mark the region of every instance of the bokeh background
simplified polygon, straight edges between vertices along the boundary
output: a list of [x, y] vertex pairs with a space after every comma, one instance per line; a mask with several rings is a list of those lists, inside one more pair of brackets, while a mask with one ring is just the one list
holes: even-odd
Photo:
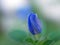
[[[37, 44], [37, 40], [34, 44], [35, 39], [33, 35], [29, 32], [28, 25], [28, 20], [27, 22], [29, 14], [33, 12], [36, 14], [37, 14], [37, 15], [40, 21], [41, 20], [42, 21], [43, 29], [41, 35], [40, 33], [41, 37], [40, 40], [44, 40], [41, 42], [41, 44], [40, 43], [40, 41], [37, 45], [59, 45], [60, 45], [60, 1], [58, 0], [1, 0], [0, 7], [0, 45], [35, 45], [36, 42]], [[42, 42], [46, 41], [45, 40], [47, 41], [43, 44], [42, 43]], [[27, 41], [24, 40], [27, 39]], [[51, 44], [49, 43], [52, 42]]]

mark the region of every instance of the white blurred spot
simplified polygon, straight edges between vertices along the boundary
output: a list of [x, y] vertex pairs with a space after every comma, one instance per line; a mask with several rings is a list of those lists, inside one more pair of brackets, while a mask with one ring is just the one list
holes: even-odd
[[27, 5], [28, 5], [28, 0], [2, 0], [2, 6], [4, 10], [12, 10], [17, 8], [21, 8]]
[[[42, 11], [44, 15], [43, 16], [48, 19], [55, 21], [60, 21], [60, 4], [58, 0], [36, 0], [36, 4], [37, 4], [39, 8], [42, 7]], [[41, 10], [41, 9], [40, 8], [40, 10]]]

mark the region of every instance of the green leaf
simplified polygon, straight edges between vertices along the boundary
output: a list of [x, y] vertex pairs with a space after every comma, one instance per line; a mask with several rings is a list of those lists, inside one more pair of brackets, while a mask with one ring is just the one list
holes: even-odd
[[50, 40], [47, 40], [42, 44], [45, 45], [49, 45], [54, 41]]
[[58, 41], [56, 40], [60, 40], [60, 33], [58, 32], [59, 33], [54, 32], [50, 32], [52, 33], [48, 34], [48, 39]]
[[56, 42], [52, 45], [60, 45], [60, 40]]
[[21, 30], [15, 30], [9, 33], [10, 38], [17, 41], [22, 41], [20, 42], [24, 41], [25, 38], [27, 38], [27, 33], [25, 31]]
[[49, 45], [53, 43], [55, 41], [51, 40], [45, 39], [47, 40], [43, 40], [37, 43], [39, 44], [36, 45]]
[[33, 44], [34, 42], [32, 38], [28, 38], [27, 37], [26, 42], [31, 43]]

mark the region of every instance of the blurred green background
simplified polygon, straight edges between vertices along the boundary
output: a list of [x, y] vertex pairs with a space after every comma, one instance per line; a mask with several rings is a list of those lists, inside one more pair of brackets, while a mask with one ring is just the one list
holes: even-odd
[[[59, 1], [55, 0], [56, 1], [52, 0], [54, 1], [50, 0], [12, 0], [14, 1], [10, 0], [3, 0], [1, 1], [0, 16], [0, 45], [60, 45], [60, 10], [59, 12], [60, 8], [60, 4]], [[43, 28], [42, 33], [38, 35], [42, 36], [40, 38], [39, 36], [39, 41], [37, 41], [33, 35], [29, 32], [28, 27], [27, 21], [28, 17], [29, 14], [26, 14], [26, 12], [31, 13], [30, 11], [31, 11], [37, 14], [39, 19], [40, 19], [43, 25], [42, 24]], [[19, 11], [20, 10], [22, 9], [24, 10], [20, 13], [16, 14], [17, 10]], [[23, 13], [23, 12], [25, 9], [29, 9], [28, 10]]]

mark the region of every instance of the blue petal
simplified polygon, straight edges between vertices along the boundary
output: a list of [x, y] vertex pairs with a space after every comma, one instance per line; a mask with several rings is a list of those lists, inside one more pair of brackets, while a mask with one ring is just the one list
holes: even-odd
[[28, 24], [30, 32], [34, 35], [40, 33], [41, 33], [41, 29], [42, 31], [41, 26], [41, 25], [37, 16], [35, 15], [37, 14], [31, 13], [29, 16], [28, 20]]
[[28, 22], [29, 29], [32, 34], [36, 34], [34, 32], [34, 30], [32, 26], [30, 19], [30, 17], [29, 15]]

